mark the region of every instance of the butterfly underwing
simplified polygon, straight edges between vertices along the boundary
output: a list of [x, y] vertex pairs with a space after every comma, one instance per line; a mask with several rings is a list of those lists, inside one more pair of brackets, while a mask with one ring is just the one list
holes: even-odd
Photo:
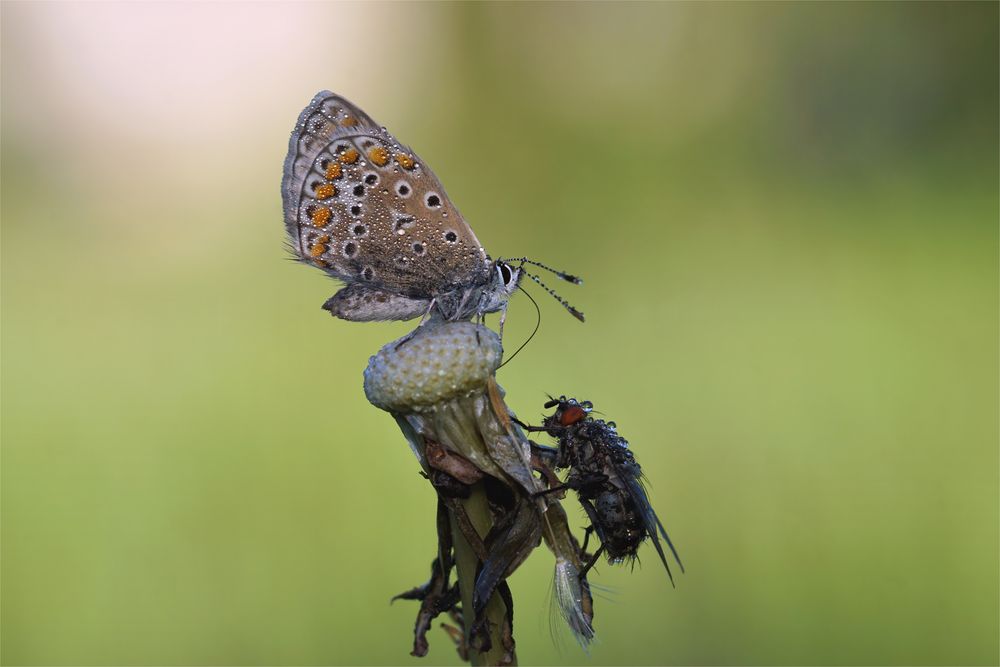
[[292, 252], [299, 258], [347, 284], [323, 305], [334, 315], [347, 320], [408, 320], [435, 311], [446, 320], [457, 320], [503, 309], [522, 276], [520, 267], [492, 261], [427, 164], [358, 107], [334, 93], [324, 91], [317, 94], [300, 115], [293, 130], [283, 171], [282, 190], [284, 218]]

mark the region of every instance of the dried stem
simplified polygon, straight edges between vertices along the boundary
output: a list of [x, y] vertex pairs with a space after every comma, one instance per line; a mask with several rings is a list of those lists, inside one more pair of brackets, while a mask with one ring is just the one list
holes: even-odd
[[[469, 631], [473, 622], [473, 594], [479, 561], [476, 551], [466, 538], [453, 511], [449, 510], [452, 529], [457, 576], [462, 598], [462, 607], [466, 620], [465, 624], [466, 640], [469, 650], [470, 663], [475, 666], [507, 664], [517, 666], [516, 653], [513, 657], [513, 661], [504, 663], [505, 651], [502, 632], [507, 614], [506, 605], [499, 594], [494, 594], [487, 605], [486, 614], [492, 646], [487, 653], [476, 651], [470, 640]], [[472, 486], [469, 498], [458, 501], [464, 508], [466, 514], [480, 537], [484, 538], [493, 524], [483, 483], [479, 482]]]

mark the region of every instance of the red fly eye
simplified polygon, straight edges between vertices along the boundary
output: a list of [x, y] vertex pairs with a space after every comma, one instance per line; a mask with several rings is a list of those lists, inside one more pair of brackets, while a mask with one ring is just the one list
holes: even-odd
[[563, 410], [560, 416], [560, 424], [563, 426], [569, 426], [578, 422], [586, 418], [587, 414], [585, 410], [578, 405], [572, 405]]

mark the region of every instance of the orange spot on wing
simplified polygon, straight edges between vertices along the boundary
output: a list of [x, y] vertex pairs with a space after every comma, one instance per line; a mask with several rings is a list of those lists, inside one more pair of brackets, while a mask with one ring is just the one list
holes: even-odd
[[360, 155], [358, 151], [354, 148], [350, 148], [343, 153], [340, 157], [340, 161], [346, 164], [353, 164], [359, 159]]
[[414, 168], [415, 164], [414, 160], [408, 155], [401, 153], [399, 153], [394, 156], [396, 161], [399, 165], [405, 169], [410, 170]]
[[331, 209], [323, 207], [325, 208], [319, 208], [314, 211], [312, 215], [312, 224], [316, 227], [320, 228], [324, 227], [328, 224], [332, 214]]
[[326, 252], [327, 248], [323, 243], [317, 243], [310, 248], [309, 253], [311, 257], [316, 258], [320, 256]]
[[341, 122], [342, 126], [353, 127], [358, 125], [358, 120], [350, 116], [346, 116]]
[[322, 200], [328, 199], [334, 196], [337, 191], [335, 187], [331, 184], [324, 184], [317, 188], [316, 193], [317, 199]]
[[372, 163], [378, 166], [385, 166], [389, 160], [389, 153], [384, 147], [376, 146], [368, 150], [368, 156]]
[[327, 168], [325, 172], [325, 178], [328, 180], [333, 180], [341, 178], [343, 174], [342, 168], [340, 164], [336, 163], [331, 163]]

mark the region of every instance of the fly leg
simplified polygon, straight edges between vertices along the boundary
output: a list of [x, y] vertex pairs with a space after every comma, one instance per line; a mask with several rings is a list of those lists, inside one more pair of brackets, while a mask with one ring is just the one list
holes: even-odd
[[578, 490], [586, 487], [592, 484], [606, 482], [608, 478], [606, 475], [599, 473], [589, 475], [570, 476], [567, 481], [556, 486], [532, 494], [536, 497], [571, 489]]
[[550, 429], [542, 426], [532, 426], [527, 424], [523, 422], [517, 418], [512, 416], [512, 420], [519, 426], [527, 432], [549, 432]]
[[584, 566], [579, 575], [581, 580], [585, 580], [586, 576], [590, 569], [594, 566], [606, 547], [602, 544]]
[[534, 493], [532, 497], [539, 497], [554, 493], [559, 493], [571, 488], [573, 488], [566, 484], [560, 484]]
[[457, 583], [449, 588], [448, 582], [453, 565], [452, 546], [452, 539], [448, 517], [444, 502], [439, 499], [437, 512], [438, 554], [432, 564], [431, 579], [426, 583], [396, 596], [391, 600], [402, 599], [417, 600], [421, 602], [414, 628], [414, 641], [411, 656], [422, 657], [427, 654], [429, 646], [426, 634], [433, 620], [442, 612], [454, 610], [460, 599], [460, 595]]
[[534, 470], [541, 473], [545, 478], [549, 486], [554, 486], [562, 483], [553, 471], [557, 464], [559, 450], [556, 448], [544, 446], [529, 440], [531, 455], [531, 465]]
[[[598, 516], [595, 508], [590, 500], [584, 498], [580, 498], [581, 505], [590, 519], [592, 524], [585, 529], [584, 541], [580, 551], [581, 559], [588, 559], [580, 572], [581, 581], [589, 571], [597, 562], [601, 554], [605, 551], [604, 536], [602, 532], [596, 528], [599, 524], [597, 522]], [[587, 556], [586, 549], [590, 536], [595, 531], [602, 543], [592, 556]]]

